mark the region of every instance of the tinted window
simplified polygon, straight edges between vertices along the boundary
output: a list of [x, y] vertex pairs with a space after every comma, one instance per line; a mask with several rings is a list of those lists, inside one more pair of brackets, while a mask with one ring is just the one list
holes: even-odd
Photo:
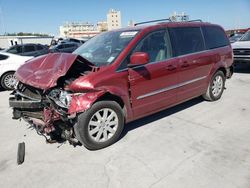
[[36, 50], [34, 45], [25, 45], [24, 48], [24, 52], [31, 52]]
[[61, 49], [65, 48], [64, 45], [57, 45], [59, 46], [56, 48]]
[[77, 46], [74, 44], [64, 44], [65, 48], [69, 48]]
[[208, 49], [212, 49], [229, 45], [229, 41], [225, 33], [220, 27], [210, 26], [205, 26], [204, 28], [203, 26], [203, 31], [206, 44], [206, 45]]
[[198, 27], [187, 27], [183, 28], [179, 27], [181, 28], [171, 28], [169, 29], [175, 51], [175, 54], [178, 56], [201, 51], [205, 50], [205, 48], [203, 38], [201, 31], [202, 30]]
[[0, 60], [4, 60], [8, 58], [8, 56], [0, 54]]
[[37, 45], [37, 50], [43, 50], [45, 48], [43, 46], [39, 45]]
[[22, 47], [20, 46], [14, 46], [10, 48], [6, 51], [13, 54], [18, 54], [22, 53]]
[[169, 44], [170, 44], [168, 38], [167, 32], [165, 30], [161, 31], [158, 31], [150, 34], [146, 37], [138, 44], [133, 52], [147, 52], [150, 58], [150, 62], [154, 62], [161, 61], [167, 59], [171, 57], [171, 50]]

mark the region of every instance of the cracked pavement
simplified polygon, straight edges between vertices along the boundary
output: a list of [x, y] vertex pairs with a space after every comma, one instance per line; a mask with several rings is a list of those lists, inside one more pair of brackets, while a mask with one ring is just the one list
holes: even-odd
[[[91, 151], [79, 146], [75, 148], [67, 143], [63, 144], [46, 144], [44, 138], [37, 135], [34, 130], [29, 129], [25, 122], [11, 120], [11, 111], [8, 107], [8, 96], [10, 92], [0, 92], [0, 117], [1, 121], [0, 130], [0, 187], [46, 187], [50, 188], [63, 187], [100, 188], [98, 187], [117, 188], [121, 187], [152, 188], [170, 187], [179, 188], [250, 188], [250, 66], [243, 66], [234, 74], [232, 79], [226, 81], [226, 89], [221, 100], [211, 103], [198, 98], [148, 117], [138, 120], [127, 125], [121, 139], [110, 147], [97, 151]], [[18, 166], [16, 160], [17, 144], [23, 140], [26, 144], [26, 151], [25, 162]]]

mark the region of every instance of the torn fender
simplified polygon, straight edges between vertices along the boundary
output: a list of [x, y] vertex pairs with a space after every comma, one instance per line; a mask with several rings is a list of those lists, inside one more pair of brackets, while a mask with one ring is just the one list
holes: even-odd
[[96, 92], [81, 93], [83, 94], [73, 95], [72, 97], [70, 106], [68, 112], [70, 114], [76, 113], [83, 112], [89, 108], [90, 108], [93, 103], [100, 97], [106, 93], [105, 91], [94, 91]]

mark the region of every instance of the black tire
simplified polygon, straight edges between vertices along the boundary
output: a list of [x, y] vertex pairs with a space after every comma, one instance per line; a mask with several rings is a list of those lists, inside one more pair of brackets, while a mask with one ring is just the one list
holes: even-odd
[[[211, 101], [215, 101], [220, 99], [223, 93], [225, 85], [225, 81], [226, 79], [224, 73], [222, 71], [218, 71], [213, 75], [212, 79], [211, 79], [207, 89], [206, 93], [202, 95], [205, 100]], [[215, 95], [213, 92], [213, 85], [215, 81], [216, 77], [217, 78], [220, 77], [222, 81], [222, 87], [218, 94]]]
[[1, 83], [1, 87], [6, 90], [13, 90], [14, 89], [14, 85], [12, 86], [6, 84], [6, 79], [8, 79], [8, 77], [12, 76], [10, 77], [14, 76], [15, 72], [8, 72], [4, 74], [1, 78], [0, 83]]
[[[113, 101], [100, 101], [95, 103], [92, 107], [85, 112], [81, 113], [78, 117], [78, 121], [77, 122], [74, 126], [74, 130], [76, 137], [87, 149], [92, 150], [96, 150], [104, 148], [116, 142], [119, 138], [122, 132], [124, 125], [124, 116], [123, 111], [121, 107], [117, 102]], [[90, 135], [89, 130], [89, 123], [94, 114], [103, 109], [110, 109], [114, 112], [116, 113], [116, 117], [118, 118], [118, 124], [116, 129], [113, 135], [107, 141], [99, 142], [95, 141]]]
[[25, 158], [25, 143], [23, 142], [18, 144], [17, 159], [17, 164], [19, 165], [23, 163]]

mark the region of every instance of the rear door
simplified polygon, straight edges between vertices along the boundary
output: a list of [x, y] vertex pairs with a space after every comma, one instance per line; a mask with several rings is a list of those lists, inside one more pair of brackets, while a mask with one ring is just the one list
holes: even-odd
[[176, 91], [172, 88], [177, 82], [177, 65], [175, 59], [172, 58], [172, 52], [169, 38], [166, 30], [158, 30], [160, 31], [155, 31], [145, 36], [138, 44], [132, 53], [137, 52], [145, 52], [149, 54], [150, 60], [148, 64], [128, 69], [129, 75], [130, 90], [132, 106], [134, 117], [141, 117], [166, 107], [176, 102]]
[[206, 91], [207, 85], [207, 78], [212, 67], [211, 54], [206, 50], [202, 32], [200, 27], [177, 27], [175, 28], [170, 28], [169, 30], [172, 41], [174, 48], [174, 52], [176, 57], [178, 57], [179, 72], [178, 75], [179, 85], [178, 96], [177, 98], [178, 102], [183, 101], [196, 96], [200, 95]]
[[25, 56], [37, 56], [38, 54], [36, 50], [36, 49], [35, 45], [24, 45], [23, 47], [23, 51], [22, 55]]

